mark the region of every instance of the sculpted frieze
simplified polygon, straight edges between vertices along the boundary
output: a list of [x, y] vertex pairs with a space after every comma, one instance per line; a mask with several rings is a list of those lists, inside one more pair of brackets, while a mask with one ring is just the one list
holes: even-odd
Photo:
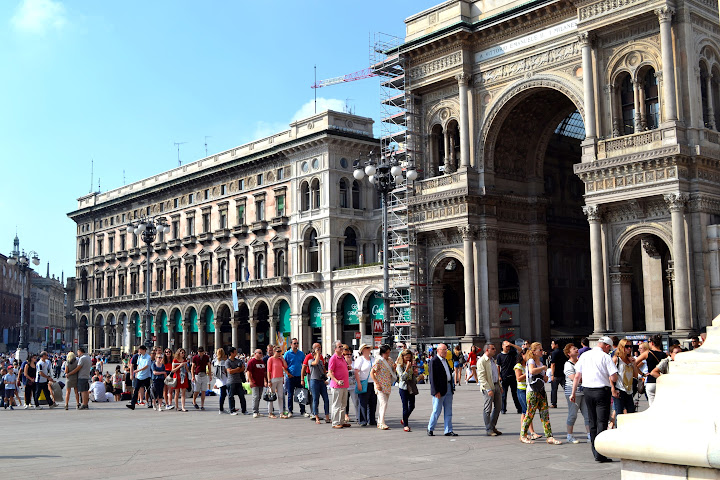
[[437, 59], [409, 69], [408, 74], [411, 80], [418, 80], [433, 74], [447, 70], [451, 68], [462, 64], [462, 52], [458, 51]]
[[659, 22], [652, 20], [630, 26], [624, 26], [613, 32], [599, 36], [596, 41], [599, 47], [607, 47], [619, 44], [626, 44], [628, 39], [636, 39], [643, 38], [649, 33], [655, 33], [659, 32]]
[[602, 1], [582, 7], [578, 9], [578, 16], [580, 21], [586, 21], [626, 7], [635, 4], [640, 3], [644, 0], [602, 0]]
[[521, 75], [531, 71], [563, 61], [580, 55], [581, 51], [579, 42], [575, 42], [513, 62], [492, 69], [481, 73], [478, 84], [486, 85], [507, 78], [517, 75]]
[[442, 89], [427, 93], [428, 94], [423, 95], [422, 100], [423, 104], [429, 104], [441, 100], [448, 98], [453, 98], [458, 96], [459, 92], [459, 87], [456, 83], [452, 85]]

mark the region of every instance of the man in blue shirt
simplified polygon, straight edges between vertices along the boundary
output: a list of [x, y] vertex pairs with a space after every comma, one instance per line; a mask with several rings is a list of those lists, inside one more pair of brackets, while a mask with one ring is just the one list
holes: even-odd
[[[134, 410], [136, 405], [139, 393], [141, 389], [144, 391], [150, 387], [151, 375], [151, 364], [152, 360], [145, 346], [141, 344], [138, 348], [137, 369], [133, 370], [133, 375], [137, 382], [137, 387], [134, 389], [130, 404], [125, 405], [128, 409]], [[148, 407], [152, 409], [152, 403], [148, 401]]]
[[[292, 417], [293, 413], [293, 397], [294, 389], [302, 386], [301, 381], [301, 375], [303, 363], [305, 356], [303, 352], [299, 348], [299, 343], [297, 338], [291, 338], [291, 349], [285, 353], [284, 358], [287, 364], [288, 374], [285, 384], [288, 412], [288, 418]], [[310, 416], [305, 411], [305, 405], [300, 403], [300, 413], [304, 416]]]

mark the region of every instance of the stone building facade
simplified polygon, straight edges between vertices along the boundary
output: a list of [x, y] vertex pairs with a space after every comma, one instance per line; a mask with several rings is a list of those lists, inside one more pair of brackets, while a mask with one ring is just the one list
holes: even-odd
[[[159, 234], [150, 253], [151, 334], [157, 344], [193, 350], [200, 346], [210, 349], [231, 344], [247, 351], [274, 342], [279, 334], [299, 337], [304, 348], [317, 339], [327, 346], [336, 337], [350, 342], [357, 332], [364, 333], [377, 306], [382, 274], [378, 266], [362, 266], [377, 259], [380, 230], [377, 198], [372, 187], [353, 180], [353, 161], [378, 147], [372, 135], [372, 119], [330, 111], [290, 124], [290, 129], [104, 193], [95, 193], [79, 198], [77, 210], [68, 214], [77, 224], [77, 264], [74, 308], [78, 327], [78, 343], [92, 350], [117, 346], [127, 351], [145, 341], [144, 315], [146, 295], [147, 249], [140, 238], [126, 231], [127, 224], [145, 217], [163, 217], [171, 228], [169, 234]], [[233, 300], [233, 284], [238, 295], [237, 312]]]
[[717, 267], [720, 205], [720, 35], [717, 2], [702, 0], [670, 1], [492, 1], [450, 0], [407, 19], [404, 43], [399, 47], [419, 122], [415, 131], [422, 140], [424, 180], [416, 182], [411, 221], [428, 261], [429, 328], [435, 336], [451, 330], [467, 340], [513, 338], [548, 339], [551, 335], [572, 336], [610, 332], [654, 331], [684, 337], [705, 326], [720, 312], [720, 273]]
[[48, 350], [62, 349], [64, 341], [65, 323], [65, 291], [62, 281], [48, 274], [44, 277], [34, 274], [30, 277], [31, 290], [30, 317], [28, 341], [40, 345], [44, 345]]
[[[4, 344], [6, 348], [15, 348], [19, 340], [22, 290], [22, 279], [20, 270], [17, 265], [9, 265], [7, 262], [8, 257], [0, 253], [0, 344]], [[30, 281], [25, 284], [25, 321], [29, 323], [30, 315]]]

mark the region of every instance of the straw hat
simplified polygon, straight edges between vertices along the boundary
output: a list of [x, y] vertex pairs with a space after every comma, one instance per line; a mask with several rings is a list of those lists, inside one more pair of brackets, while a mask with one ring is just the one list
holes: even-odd
[[372, 349], [368, 344], [364, 343], [362, 344], [361, 344], [359, 348], [359, 351], [362, 355], [362, 353], [365, 348]]

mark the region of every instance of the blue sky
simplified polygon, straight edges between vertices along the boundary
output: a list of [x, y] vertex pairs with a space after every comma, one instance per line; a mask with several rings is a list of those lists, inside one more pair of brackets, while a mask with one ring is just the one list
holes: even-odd
[[[175, 1], [7, 0], [0, 2], [0, 163], [4, 175], [0, 197], [0, 253], [9, 254], [17, 227], [22, 249], [37, 251], [42, 262], [38, 269], [44, 275], [48, 261], [52, 275], [74, 276], [75, 254], [75, 224], [65, 215], [76, 208], [76, 199], [91, 190], [91, 160], [95, 160], [92, 189], [106, 191], [174, 167], [178, 164], [175, 142], [185, 142], [179, 153], [184, 163], [205, 156], [205, 135], [210, 155], [286, 128], [291, 121], [313, 113], [313, 65], [317, 64], [317, 79], [334, 77], [368, 68], [370, 38], [376, 31], [403, 37], [404, 19], [436, 4], [441, 0], [329, 1]], [[379, 118], [379, 82], [374, 78], [318, 89], [319, 111], [327, 107], [342, 110], [347, 103], [356, 114]]]

